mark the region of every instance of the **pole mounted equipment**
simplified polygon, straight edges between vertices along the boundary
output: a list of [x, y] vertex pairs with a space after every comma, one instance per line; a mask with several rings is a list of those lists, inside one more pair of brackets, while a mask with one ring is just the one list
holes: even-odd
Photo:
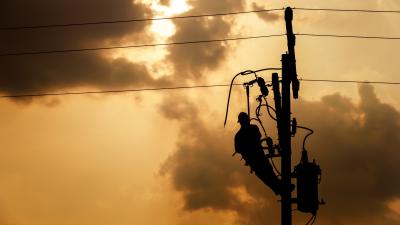
[[[265, 80], [257, 76], [256, 71], [247, 70], [236, 75], [232, 80], [229, 92], [225, 120], [224, 125], [226, 124], [228, 113], [230, 97], [233, 83], [236, 77], [240, 75], [246, 75], [253, 74], [256, 78], [244, 84], [246, 91], [248, 116], [250, 116], [250, 88], [257, 82], [261, 93], [258, 97], [259, 105], [256, 110], [256, 116], [255, 120], [259, 122], [265, 133], [265, 138], [260, 140], [261, 143], [266, 142], [266, 147], [262, 146], [263, 149], [268, 150], [268, 154], [265, 155], [266, 159], [271, 159], [273, 165], [275, 169], [281, 177], [281, 183], [278, 191], [274, 190], [275, 193], [279, 193], [281, 197], [281, 225], [292, 225], [292, 204], [297, 204], [297, 209], [301, 212], [313, 214], [310, 220], [311, 225], [315, 220], [319, 205], [325, 202], [319, 201], [318, 190], [318, 186], [321, 179], [321, 167], [314, 162], [308, 161], [308, 154], [305, 148], [305, 143], [308, 137], [313, 133], [313, 129], [298, 125], [296, 118], [291, 119], [291, 97], [298, 100], [300, 85], [297, 75], [295, 51], [295, 44], [296, 40], [293, 31], [292, 23], [293, 19], [293, 11], [289, 6], [285, 10], [285, 15], [287, 43], [288, 51], [281, 55], [282, 72], [281, 81], [277, 73], [272, 73], [272, 84], [266, 85]], [[292, 153], [291, 138], [295, 136], [298, 132], [298, 128], [309, 131], [303, 139], [302, 154], [300, 163], [295, 166], [292, 173]], [[276, 123], [279, 143], [275, 145], [270, 137], [268, 137], [260, 118], [260, 110], [262, 106], [266, 106], [269, 115]], [[268, 87], [272, 86], [274, 104], [275, 108], [271, 107], [266, 100], [269, 93]], [[281, 168], [279, 172], [272, 160], [273, 157], [281, 157]], [[297, 194], [296, 198], [292, 198], [292, 192], [297, 186]], [[275, 117], [271, 115], [269, 108], [275, 113]], [[296, 179], [296, 187], [292, 183], [292, 179]], [[265, 104], [261, 103], [265, 99]], [[278, 151], [277, 155], [274, 150]], [[269, 70], [267, 68], [262, 70]]]
[[292, 22], [293, 18], [293, 10], [289, 7], [288, 6], [285, 10], [286, 34], [287, 38], [288, 52], [289, 59], [290, 65], [289, 64], [290, 76], [290, 80], [292, 84], [293, 99], [297, 99], [298, 97], [298, 93], [300, 88], [300, 84], [298, 79], [297, 76], [296, 61], [295, 52], [295, 48], [296, 38], [293, 32]]

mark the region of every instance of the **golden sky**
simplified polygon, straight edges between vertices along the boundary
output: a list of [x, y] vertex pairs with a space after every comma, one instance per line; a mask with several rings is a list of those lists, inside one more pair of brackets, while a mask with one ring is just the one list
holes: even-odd
[[[237, 156], [232, 158], [234, 133], [239, 127], [236, 123], [236, 113], [246, 109], [244, 89], [239, 86], [234, 88], [227, 128], [223, 126], [228, 88], [191, 89], [112, 94], [96, 94], [17, 99], [0, 98], [0, 225], [118, 225], [137, 224], [150, 225], [203, 224], [216, 225], [251, 224], [262, 225], [279, 224], [279, 199], [247, 170]], [[366, 85], [301, 82], [300, 99], [293, 102], [293, 111], [299, 123], [314, 129], [315, 133], [309, 140], [307, 148], [324, 170], [320, 194], [328, 204], [321, 207], [316, 223], [321, 225], [396, 224], [400, 223], [400, 156], [398, 150], [400, 143], [400, 92], [397, 85]], [[8, 95], [29, 93], [98, 90], [229, 83], [236, 73], [246, 70], [280, 66], [280, 55], [287, 50], [285, 37], [190, 45], [177, 45], [129, 49], [26, 56], [0, 57], [0, 95]], [[282, 11], [255, 14], [86, 26], [0, 31], [0, 53], [157, 43], [285, 33]], [[311, 1], [203, 0], [176, 0], [142, 1], [118, 0], [50, 1], [6, 0], [0, 8], [0, 27], [45, 24], [78, 23], [84, 21], [99, 21], [230, 12], [267, 8], [295, 7], [388, 10], [400, 10], [400, 3], [395, 0], [346, 1], [342, 0]], [[398, 82], [398, 62], [400, 47], [399, 41], [304, 37], [298, 35], [296, 43], [297, 69], [300, 78], [315, 79], [361, 80]], [[369, 14], [294, 10], [294, 33], [359, 35], [400, 37], [399, 14]], [[298, 161], [303, 132], [293, 139], [293, 162]], [[305, 224], [309, 215], [294, 211], [294, 224]], [[275, 125], [265, 117], [268, 133], [276, 138]], [[262, 76], [268, 80], [271, 73], [263, 71]], [[240, 77], [237, 82], [244, 82], [247, 78]]]

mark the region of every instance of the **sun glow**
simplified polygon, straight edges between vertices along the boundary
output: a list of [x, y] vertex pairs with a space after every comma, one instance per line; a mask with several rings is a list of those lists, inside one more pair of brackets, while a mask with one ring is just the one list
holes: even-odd
[[[158, 46], [156, 47], [129, 49], [121, 49], [115, 50], [110, 54], [106, 55], [112, 59], [124, 58], [134, 63], [141, 63], [146, 66], [149, 71], [150, 71], [153, 78], [158, 78], [170, 74], [172, 70], [169, 65], [162, 62], [168, 53], [165, 46]], [[171, 17], [185, 12], [191, 9], [191, 6], [187, 5], [186, 0], [171, 0], [167, 6], [160, 3], [160, 0], [143, 0], [142, 2], [150, 7], [153, 12], [153, 17], [156, 18]], [[167, 42], [168, 38], [175, 34], [176, 30], [174, 23], [170, 20], [153, 20], [149, 29], [152, 40], [147, 42], [160, 43]], [[134, 43], [128, 42], [130, 44], [136, 44], [134, 41]], [[138, 42], [142, 44], [146, 42]]]
[[156, 12], [160, 14], [162, 15], [160, 16], [171, 16], [185, 12], [191, 9], [191, 7], [187, 4], [186, 0], [171, 0], [169, 6], [163, 5], [158, 1], [152, 1], [151, 8]]
[[[186, 11], [190, 10], [191, 7], [187, 4], [186, 0], [172, 0], [168, 6], [163, 5], [158, 1], [152, 1], [151, 6], [156, 18], [163, 17], [169, 17], [186, 12]], [[175, 33], [175, 27], [172, 21], [170, 20], [155, 20], [152, 24], [150, 30], [155, 34], [161, 38], [167, 38], [171, 36]]]

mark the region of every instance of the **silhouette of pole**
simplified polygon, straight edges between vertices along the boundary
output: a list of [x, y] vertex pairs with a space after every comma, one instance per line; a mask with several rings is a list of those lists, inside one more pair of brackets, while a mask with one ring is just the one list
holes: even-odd
[[282, 180], [281, 207], [281, 219], [282, 225], [292, 225], [292, 211], [291, 204], [292, 200], [291, 193], [291, 145], [290, 122], [290, 89], [289, 56], [288, 54], [283, 54], [282, 57], [282, 108], [280, 120], [281, 128], [279, 140], [281, 148], [281, 170]]
[[292, 208], [291, 206], [292, 202], [291, 185], [292, 187], [291, 178], [291, 137], [291, 88], [292, 83], [293, 96], [296, 100], [298, 98], [299, 82], [297, 78], [296, 63], [294, 45], [295, 47], [295, 37], [293, 33], [292, 23], [293, 17], [293, 11], [289, 6], [285, 11], [285, 17], [288, 47], [288, 53], [282, 55], [282, 108], [280, 120], [281, 125], [277, 128], [282, 130], [277, 134], [280, 134], [279, 140], [281, 148], [281, 171], [282, 179], [281, 208], [281, 225], [292, 225]]
[[297, 77], [296, 61], [295, 52], [295, 36], [293, 32], [292, 22], [293, 18], [293, 10], [289, 7], [288, 6], [285, 10], [285, 16], [286, 32], [288, 49], [289, 65], [289, 73], [290, 81], [292, 84], [293, 96], [294, 100], [298, 98], [299, 85], [299, 81]]

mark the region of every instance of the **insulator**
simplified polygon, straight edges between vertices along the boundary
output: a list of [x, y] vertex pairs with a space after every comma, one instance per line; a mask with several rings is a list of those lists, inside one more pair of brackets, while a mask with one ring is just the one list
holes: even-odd
[[292, 120], [292, 124], [291, 128], [292, 126], [291, 133], [293, 137], [296, 133], [297, 131], [297, 122], [296, 118], [293, 118]]
[[260, 90], [263, 96], [268, 96], [268, 94], [269, 92], [267, 87], [263, 78], [259, 77], [258, 76], [257, 81], [258, 86], [259, 84]]

